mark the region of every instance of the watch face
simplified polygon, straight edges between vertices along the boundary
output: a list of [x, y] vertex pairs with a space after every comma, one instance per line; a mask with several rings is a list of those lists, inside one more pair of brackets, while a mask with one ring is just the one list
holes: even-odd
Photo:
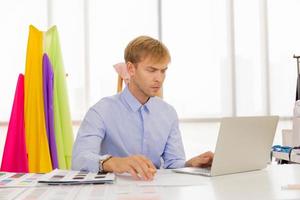
[[103, 157], [102, 155], [101, 161], [100, 159], [101, 164], [113, 156], [109, 155], [105, 155]]
[[100, 160], [105, 160], [109, 158], [111, 156], [109, 155], [104, 155], [102, 159]]
[[103, 155], [100, 160], [99, 171], [101, 173], [103, 173], [103, 163], [108, 159], [112, 157], [111, 155]]

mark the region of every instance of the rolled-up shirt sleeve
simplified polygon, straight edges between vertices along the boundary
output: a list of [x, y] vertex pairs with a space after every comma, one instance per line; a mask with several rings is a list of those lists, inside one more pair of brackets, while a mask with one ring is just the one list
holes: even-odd
[[169, 135], [167, 141], [162, 157], [164, 161], [164, 168], [171, 168], [171, 169], [184, 167], [185, 165], [185, 154], [182, 140], [180, 130], [179, 128], [177, 114], [176, 116], [176, 120], [173, 122], [171, 130]]
[[104, 122], [102, 118], [98, 112], [92, 108], [88, 112], [82, 122], [78, 132], [76, 140], [73, 147], [72, 158], [72, 170], [83, 170], [93, 172], [97, 172], [99, 169], [99, 161], [101, 157], [100, 153], [101, 143], [105, 135], [106, 130]]

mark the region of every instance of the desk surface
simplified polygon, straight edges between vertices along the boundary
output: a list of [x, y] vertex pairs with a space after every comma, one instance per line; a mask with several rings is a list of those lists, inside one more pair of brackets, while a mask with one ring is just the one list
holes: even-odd
[[[94, 199], [135, 200], [157, 200], [170, 199], [174, 200], [199, 199], [300, 199], [300, 190], [283, 190], [281, 187], [288, 184], [300, 183], [300, 165], [271, 165], [267, 168], [263, 170], [235, 174], [215, 177], [207, 177], [174, 173], [169, 170], [159, 170], [159, 171], [153, 182], [134, 181], [129, 176], [118, 176], [115, 184], [109, 185], [60, 186], [52, 186], [21, 189], [12, 188], [8, 189], [0, 189], [0, 198], [5, 197], [4, 199], [29, 199]], [[10, 191], [13, 191], [12, 195], [8, 196]], [[4, 197], [2, 194], [8, 194]]]

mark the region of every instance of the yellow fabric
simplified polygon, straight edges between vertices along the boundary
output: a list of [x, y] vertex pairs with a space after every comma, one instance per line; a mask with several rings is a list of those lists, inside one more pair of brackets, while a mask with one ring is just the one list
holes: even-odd
[[29, 172], [33, 172], [37, 173], [48, 172], [52, 170], [52, 166], [47, 137], [46, 132], [43, 97], [42, 66], [43, 42], [43, 33], [30, 24], [26, 59], [25, 78], [25, 127], [26, 143], [28, 159]]

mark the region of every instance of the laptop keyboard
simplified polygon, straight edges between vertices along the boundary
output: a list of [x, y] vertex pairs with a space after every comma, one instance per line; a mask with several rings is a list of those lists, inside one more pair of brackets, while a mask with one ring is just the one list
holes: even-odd
[[196, 174], [201, 175], [210, 176], [211, 172], [211, 168], [210, 167], [208, 168], [196, 168], [190, 167], [186, 167], [184, 168], [174, 169], [173, 171], [180, 173]]
[[210, 166], [209, 168], [198, 168], [194, 169], [197, 173], [205, 175], [210, 175], [211, 171], [211, 170]]

